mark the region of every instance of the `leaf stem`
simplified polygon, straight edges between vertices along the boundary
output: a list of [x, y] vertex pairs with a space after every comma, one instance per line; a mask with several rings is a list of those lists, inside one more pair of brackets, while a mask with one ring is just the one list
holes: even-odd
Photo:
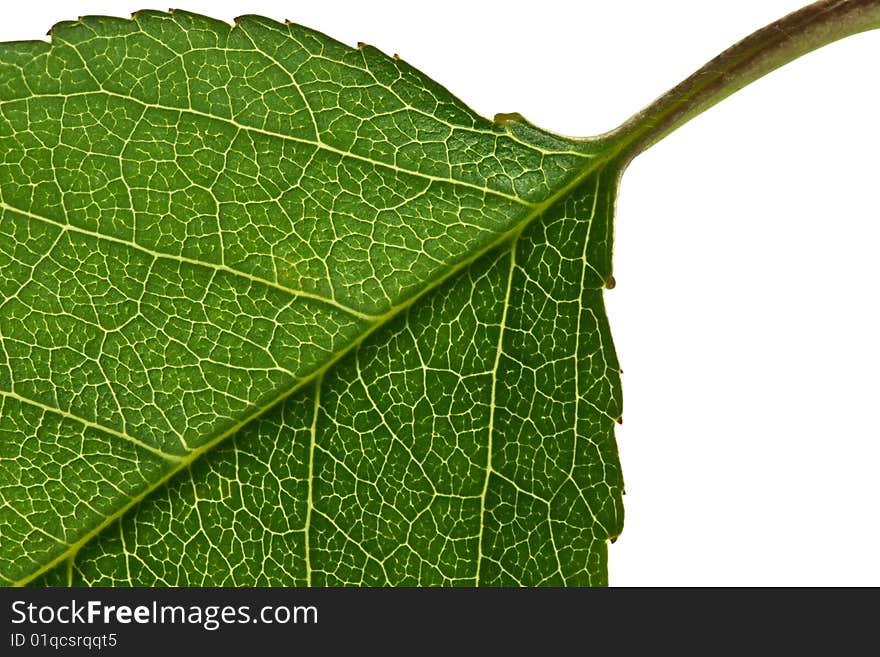
[[721, 53], [679, 84], [602, 138], [617, 141], [619, 150], [625, 154], [625, 163], [701, 113], [750, 83], [805, 54], [848, 36], [880, 27], [880, 0], [821, 0], [781, 18], [753, 33]]

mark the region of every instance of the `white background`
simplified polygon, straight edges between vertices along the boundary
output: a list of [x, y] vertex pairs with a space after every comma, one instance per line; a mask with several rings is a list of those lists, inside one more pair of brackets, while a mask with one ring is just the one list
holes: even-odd
[[[625, 531], [609, 553], [612, 585], [880, 585], [880, 476], [878, 253], [880, 246], [880, 84], [880, 31], [856, 36], [812, 54], [764, 78], [691, 122], [637, 159], [624, 176], [618, 210], [615, 275], [619, 286], [608, 294], [609, 313], [624, 374], [625, 424], [617, 431], [627, 486]], [[482, 114], [518, 111], [537, 124], [560, 133], [585, 136], [610, 129], [739, 38], [799, 6], [799, 0], [708, 3], [695, 0], [592, 2], [309, 3], [190, 1], [179, 7], [226, 19], [249, 12], [307, 24], [351, 45], [362, 40], [401, 57], [442, 83]], [[42, 38], [53, 22], [91, 13], [125, 15], [141, 7], [119, 2], [29, 0], [3, 4], [0, 40]]]

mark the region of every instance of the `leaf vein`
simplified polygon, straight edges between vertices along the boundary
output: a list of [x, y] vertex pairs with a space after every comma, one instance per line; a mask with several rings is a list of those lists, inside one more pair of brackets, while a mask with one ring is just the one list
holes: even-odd
[[493, 442], [495, 426], [496, 396], [498, 380], [498, 372], [503, 351], [503, 343], [505, 330], [516, 263], [516, 255], [517, 237], [512, 241], [509, 252], [510, 264], [506, 283], [496, 351], [492, 373], [490, 400], [490, 411], [487, 434], [487, 446], [486, 473], [480, 498], [480, 525], [477, 543], [478, 550], [476, 566], [475, 585], [480, 586], [480, 571], [484, 554], [483, 543], [485, 532], [486, 503], [490, 478], [493, 472], [492, 463]]
[[60, 416], [77, 422], [88, 428], [100, 431], [131, 443], [171, 463], [179, 463], [184, 460], [184, 456], [172, 454], [164, 451], [124, 432], [105, 426], [72, 413], [28, 398], [12, 391], [0, 390], [0, 395]]

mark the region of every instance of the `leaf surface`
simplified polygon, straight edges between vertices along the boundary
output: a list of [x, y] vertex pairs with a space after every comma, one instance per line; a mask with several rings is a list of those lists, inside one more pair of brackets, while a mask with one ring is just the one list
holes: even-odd
[[488, 122], [410, 66], [368, 47], [353, 49], [299, 26], [246, 16], [232, 26], [188, 13], [141, 12], [130, 21], [95, 16], [53, 27], [52, 42], [5, 43], [0, 50], [0, 364], [0, 576], [6, 583], [273, 585], [316, 584], [604, 584], [606, 541], [622, 530], [621, 480], [612, 431], [621, 409], [618, 370], [601, 297], [611, 274], [611, 219], [620, 167], [614, 144], [554, 136], [513, 115]]

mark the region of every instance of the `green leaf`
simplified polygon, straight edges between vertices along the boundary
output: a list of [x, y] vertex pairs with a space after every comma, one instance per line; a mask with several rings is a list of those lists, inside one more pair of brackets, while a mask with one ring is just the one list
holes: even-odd
[[[737, 43], [613, 131], [595, 139], [567, 139], [539, 129], [513, 114], [486, 121], [411, 67], [368, 47], [351, 49], [304, 28], [246, 16], [235, 27], [186, 13], [143, 12], [132, 21], [92, 17], [54, 27], [52, 41], [0, 45], [0, 582], [20, 584], [604, 584], [606, 541], [620, 533], [622, 486], [612, 431], [620, 412], [619, 374], [601, 297], [611, 278], [611, 220], [618, 179], [629, 160], [723, 98], [794, 58], [844, 36], [880, 27], [880, 0], [819, 0]], [[521, 83], [529, 68], [504, 62]]]
[[95, 17], [53, 27], [52, 41], [5, 44], [0, 52], [0, 514], [0, 578], [11, 583], [132, 584], [604, 584], [606, 541], [622, 530], [621, 480], [612, 430], [621, 410], [618, 370], [601, 296], [611, 277], [611, 216], [624, 155], [614, 141], [567, 139], [542, 131], [513, 114], [487, 122], [413, 68], [370, 47], [351, 49], [306, 28], [246, 16], [233, 27], [188, 13], [141, 12], [132, 21]]

